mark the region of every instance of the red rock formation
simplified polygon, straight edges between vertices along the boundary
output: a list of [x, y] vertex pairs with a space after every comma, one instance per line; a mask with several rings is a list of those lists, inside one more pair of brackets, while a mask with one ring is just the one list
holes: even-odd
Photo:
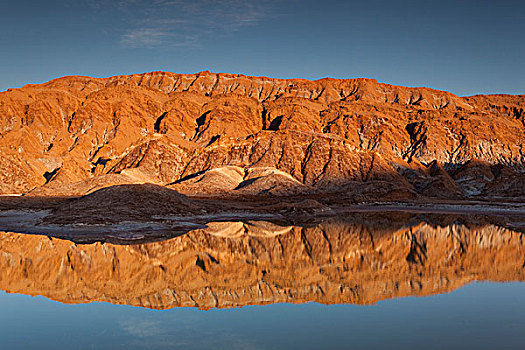
[[[525, 96], [492, 95], [461, 98], [450, 93], [424, 88], [408, 88], [379, 83], [371, 79], [324, 79], [313, 81], [294, 79], [287, 80], [205, 72], [189, 75], [155, 72], [101, 79], [74, 76], [0, 93], [0, 193], [18, 193], [31, 191], [36, 195], [81, 195], [113, 184], [138, 183], [175, 184], [175, 188], [190, 194], [215, 194], [227, 191], [240, 195], [264, 193], [284, 194], [305, 191], [351, 193], [359, 182], [372, 193], [378, 187], [381, 197], [412, 198], [415, 191], [422, 195], [455, 198], [466, 196], [496, 197], [525, 196], [523, 184], [525, 129], [524, 114]], [[241, 183], [251, 179], [244, 175], [267, 169], [254, 186], [234, 187], [229, 179], [215, 183], [213, 191], [194, 185], [196, 180], [183, 181], [207, 171], [228, 166], [238, 166], [244, 174]], [[466, 162], [487, 163], [493, 175], [483, 177], [484, 186], [462, 181], [451, 175]]]

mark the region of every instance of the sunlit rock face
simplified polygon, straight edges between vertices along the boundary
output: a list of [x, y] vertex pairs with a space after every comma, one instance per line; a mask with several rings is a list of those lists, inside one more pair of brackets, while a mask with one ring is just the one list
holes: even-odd
[[[34, 195], [83, 195], [112, 185], [150, 183], [172, 187], [185, 194], [242, 196], [264, 194], [281, 195], [316, 192], [344, 192], [360, 201], [368, 199], [410, 199], [416, 195], [453, 199], [474, 197], [507, 198], [525, 197], [524, 183], [525, 96], [496, 95], [459, 97], [447, 92], [423, 88], [410, 88], [379, 83], [372, 79], [324, 79], [313, 81], [298, 79], [277, 79], [205, 72], [187, 75], [162, 72], [149, 73], [100, 79], [72, 76], [0, 93], [0, 193], [30, 193]], [[196, 177], [203, 181], [195, 186]]]
[[135, 245], [117, 245], [106, 243], [78, 245], [70, 241], [44, 236], [0, 232], [0, 288], [6, 291], [47, 297], [65, 303], [82, 303], [98, 301], [161, 309], [185, 306], [204, 308], [221, 308], [282, 302], [301, 303], [305, 302], [366, 304], [385, 299], [413, 295], [428, 295], [447, 292], [473, 281], [525, 281], [525, 249], [523, 234], [493, 225], [467, 226], [457, 223], [444, 226], [435, 226], [425, 223], [409, 226], [367, 225], [352, 224], [330, 221], [310, 227], [284, 226], [266, 222], [211, 222], [208, 228], [191, 231], [185, 235], [164, 241]]

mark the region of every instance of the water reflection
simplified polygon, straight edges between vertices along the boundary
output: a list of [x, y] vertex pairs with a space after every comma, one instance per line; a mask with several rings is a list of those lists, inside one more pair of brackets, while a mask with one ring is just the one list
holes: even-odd
[[10, 292], [42, 296], [65, 303], [81, 303], [100, 301], [159, 309], [187, 306], [203, 308], [226, 308], [254, 304], [315, 302], [330, 304], [348, 303], [369, 304], [385, 299], [414, 295], [420, 296], [448, 292], [475, 280], [506, 281], [525, 281], [523, 233], [490, 223], [473, 224], [456, 219], [424, 220], [405, 218], [396, 222], [376, 217], [331, 220], [304, 226], [279, 224], [261, 221], [208, 223], [208, 228], [193, 230], [184, 235], [167, 240], [141, 244], [127, 245], [107, 243], [81, 244], [53, 237], [0, 232], [0, 289]]

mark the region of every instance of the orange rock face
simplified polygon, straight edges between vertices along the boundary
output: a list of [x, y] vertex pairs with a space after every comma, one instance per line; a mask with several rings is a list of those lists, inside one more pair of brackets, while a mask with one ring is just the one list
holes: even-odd
[[452, 218], [453, 224], [436, 226], [424, 223], [407, 226], [377, 221], [375, 226], [363, 224], [348, 224], [332, 221], [309, 227], [275, 225], [267, 222], [217, 222], [208, 224], [208, 228], [192, 231], [185, 235], [165, 241], [138, 245], [118, 245], [103, 243], [83, 245], [51, 237], [0, 232], [0, 289], [11, 292], [45, 296], [65, 303], [80, 303], [99, 301], [161, 309], [182, 306], [191, 306], [203, 308], [226, 307], [282, 302], [361, 303], [366, 304], [389, 298], [413, 295], [427, 295], [447, 292], [470, 282], [480, 280], [503, 281], [525, 281], [525, 248], [522, 233], [489, 224], [469, 227]]
[[358, 184], [366, 183], [365, 190], [382, 198], [412, 198], [416, 195], [445, 198], [486, 197], [525, 197], [522, 172], [525, 159], [525, 96], [490, 95], [461, 98], [450, 93], [424, 88], [409, 88], [383, 84], [371, 79], [325, 79], [314, 81], [295, 79], [285, 80], [205, 72], [189, 75], [155, 72], [102, 79], [74, 76], [0, 93], [0, 194], [30, 192], [35, 195], [82, 195], [107, 186], [134, 183], [152, 183], [169, 186], [188, 195], [255, 195], [263, 193], [278, 195], [305, 193], [362, 191]]

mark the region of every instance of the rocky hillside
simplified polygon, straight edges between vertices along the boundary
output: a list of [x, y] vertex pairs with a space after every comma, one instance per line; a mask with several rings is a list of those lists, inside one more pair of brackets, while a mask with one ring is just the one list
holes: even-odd
[[450, 93], [426, 88], [409, 88], [379, 83], [371, 79], [325, 79], [314, 81], [295, 79], [286, 80], [204, 72], [189, 75], [156, 72], [100, 79], [74, 76], [0, 92], [0, 193], [30, 193], [34, 195], [82, 195], [104, 187], [120, 184], [153, 183], [168, 186], [188, 195], [234, 196], [340, 192], [373, 198], [406, 199], [420, 196], [446, 198], [518, 198], [525, 195], [525, 95], [516, 96], [500, 95], [459, 97]]
[[421, 223], [408, 227], [403, 225], [394, 227], [389, 219], [383, 227], [377, 224], [379, 215], [375, 215], [376, 224], [343, 224], [333, 221], [310, 227], [282, 226], [266, 222], [224, 222], [210, 223], [207, 229], [196, 230], [182, 236], [161, 242], [128, 246], [103, 243], [84, 245], [45, 236], [5, 233], [0, 234], [0, 290], [43, 296], [66, 303], [81, 303], [100, 301], [161, 309], [182, 306], [191, 306], [203, 308], [226, 307], [282, 302], [373, 303], [383, 299], [413, 295], [427, 295], [447, 292], [470, 282], [480, 280], [503, 281], [525, 281], [523, 234], [493, 225], [467, 226], [451, 218], [454, 224], [444, 226]]

